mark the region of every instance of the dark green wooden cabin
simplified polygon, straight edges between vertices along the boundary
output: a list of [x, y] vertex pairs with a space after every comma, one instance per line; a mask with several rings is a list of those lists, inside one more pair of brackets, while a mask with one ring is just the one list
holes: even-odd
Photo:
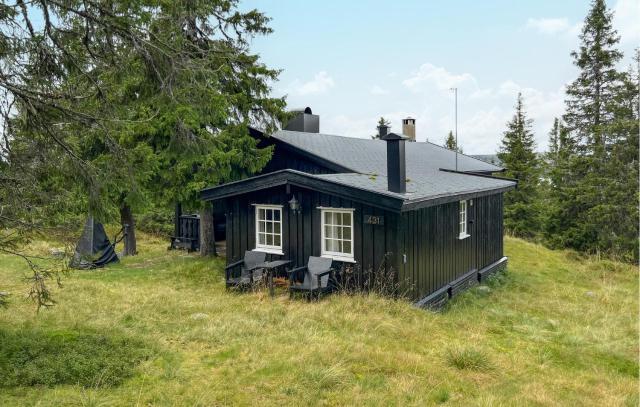
[[422, 305], [442, 302], [468, 285], [475, 283], [506, 264], [503, 252], [503, 192], [515, 187], [515, 182], [491, 176], [503, 169], [427, 142], [411, 142], [393, 133], [383, 135], [383, 140], [368, 140], [321, 134], [309, 109], [300, 115], [295, 127], [268, 136], [252, 130], [262, 146], [274, 145], [274, 155], [262, 174], [251, 178], [205, 189], [200, 193], [203, 200], [213, 201], [217, 213], [224, 214], [226, 225], [226, 258], [229, 263], [240, 259], [246, 250], [264, 250], [273, 258], [287, 258], [298, 266], [306, 264], [309, 256], [332, 257], [337, 270], [351, 269], [358, 273], [392, 271], [401, 292]]

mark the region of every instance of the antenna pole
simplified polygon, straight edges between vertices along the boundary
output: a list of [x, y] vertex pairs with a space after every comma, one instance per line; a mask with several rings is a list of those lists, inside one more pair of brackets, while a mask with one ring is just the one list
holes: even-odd
[[458, 117], [457, 119], [458, 113], [458, 105], [457, 98], [458, 94], [458, 90], [457, 86], [449, 89], [454, 92], [455, 104], [455, 141], [456, 145], [455, 154], [455, 170], [458, 171], [458, 147], [459, 149], [458, 142]]

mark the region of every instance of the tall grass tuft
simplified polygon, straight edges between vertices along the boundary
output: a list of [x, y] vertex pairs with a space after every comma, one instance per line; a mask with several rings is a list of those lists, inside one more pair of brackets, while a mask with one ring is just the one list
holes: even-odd
[[376, 294], [382, 296], [398, 298], [403, 298], [408, 297], [410, 289], [403, 289], [403, 285], [398, 280], [398, 275], [396, 271], [388, 262], [391, 253], [386, 253], [380, 265], [375, 270], [371, 267], [367, 268], [363, 268], [358, 264], [350, 264], [344, 263], [338, 272], [335, 279], [335, 285], [338, 291], [351, 295], [362, 294]]
[[491, 366], [488, 356], [484, 352], [477, 349], [466, 347], [457, 347], [449, 350], [447, 354], [447, 360], [450, 365], [461, 370], [469, 370], [482, 371], [489, 370]]

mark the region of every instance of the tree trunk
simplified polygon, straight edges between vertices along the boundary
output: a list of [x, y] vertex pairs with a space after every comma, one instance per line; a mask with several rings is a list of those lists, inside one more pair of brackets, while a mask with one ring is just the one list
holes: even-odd
[[201, 256], [216, 256], [215, 242], [214, 223], [213, 209], [211, 204], [207, 202], [200, 211], [200, 252]]
[[124, 204], [120, 209], [121, 224], [125, 231], [125, 235], [123, 240], [124, 244], [123, 256], [130, 256], [138, 254], [137, 253], [135, 231], [135, 223], [131, 209], [129, 205]]
[[180, 217], [182, 214], [182, 207], [181, 203], [176, 203], [175, 208], [174, 229], [174, 237], [180, 237]]

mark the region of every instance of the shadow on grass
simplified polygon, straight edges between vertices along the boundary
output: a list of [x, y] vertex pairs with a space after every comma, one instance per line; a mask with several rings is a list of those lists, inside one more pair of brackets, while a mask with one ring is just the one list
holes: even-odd
[[153, 347], [139, 340], [116, 334], [105, 334], [86, 331], [66, 330], [49, 331], [32, 329], [9, 330], [0, 328], [0, 387], [39, 386], [53, 386], [66, 384], [87, 387], [107, 387], [120, 385], [125, 379], [134, 376], [136, 365], [155, 354]]

